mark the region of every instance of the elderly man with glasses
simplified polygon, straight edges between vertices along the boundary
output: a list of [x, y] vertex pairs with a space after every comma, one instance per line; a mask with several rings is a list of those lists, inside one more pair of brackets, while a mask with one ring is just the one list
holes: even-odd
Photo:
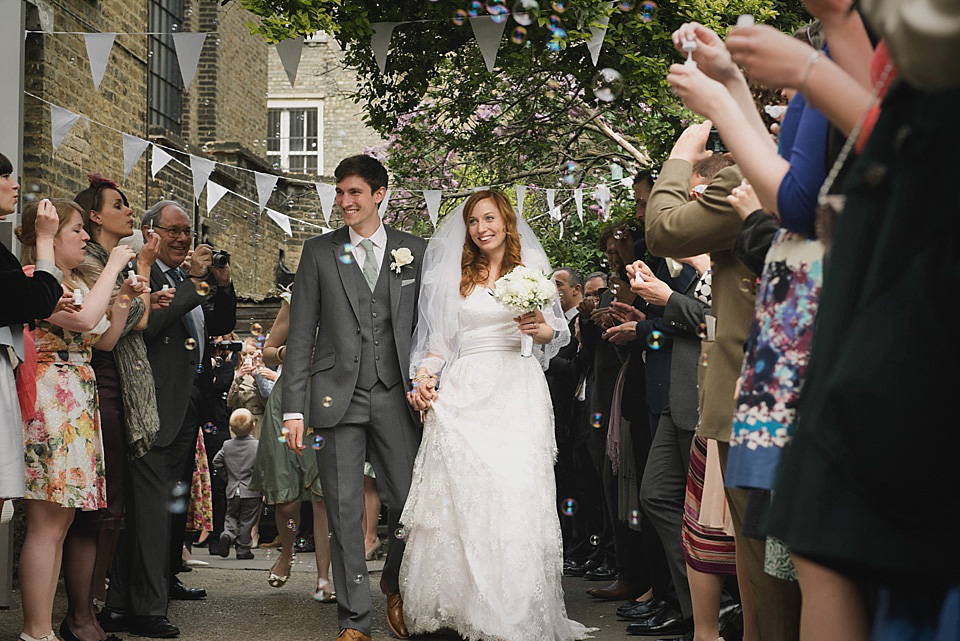
[[186, 495], [189, 491], [199, 428], [192, 397], [194, 381], [207, 349], [208, 336], [228, 334], [236, 324], [236, 300], [228, 265], [214, 268], [212, 247], [202, 244], [193, 249], [193, 231], [189, 217], [175, 201], [163, 200], [148, 209], [141, 224], [144, 231], [155, 230], [161, 237], [160, 252], [151, 270], [151, 289], [157, 293], [165, 287], [175, 292], [168, 306], [152, 312], [144, 336], [155, 382], [161, 429], [152, 448], [142, 457], [131, 461], [132, 499], [127, 510], [127, 524], [114, 565], [106, 606], [101, 614], [101, 624], [106, 631], [129, 631], [141, 636], [163, 638], [177, 636], [180, 630], [167, 619], [167, 599], [199, 599], [207, 596], [203, 589], [188, 589], [175, 575], [179, 570], [186, 520]]

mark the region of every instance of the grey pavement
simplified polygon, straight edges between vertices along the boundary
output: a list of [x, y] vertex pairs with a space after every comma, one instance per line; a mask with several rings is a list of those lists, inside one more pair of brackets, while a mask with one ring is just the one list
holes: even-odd
[[[267, 584], [268, 570], [276, 558], [275, 550], [255, 549], [256, 559], [245, 561], [208, 555], [205, 549], [194, 550], [196, 559], [209, 562], [209, 566], [194, 568], [191, 572], [180, 575], [186, 585], [206, 588], [209, 597], [201, 601], [172, 601], [168, 616], [181, 630], [180, 639], [187, 641], [243, 641], [264, 639], [268, 641], [333, 641], [337, 634], [336, 605], [316, 603], [312, 598], [316, 574], [313, 554], [302, 555], [286, 585], [278, 590]], [[585, 594], [586, 588], [601, 585], [578, 578], [565, 577], [563, 582], [569, 616], [587, 626], [600, 628], [593, 636], [599, 641], [645, 641], [643, 637], [625, 635], [625, 623], [617, 620], [615, 614], [616, 604], [596, 601]], [[385, 624], [385, 599], [378, 587], [382, 561], [369, 562], [373, 598], [374, 640], [385, 641], [392, 638]], [[0, 641], [17, 640], [21, 629], [22, 617], [18, 608], [0, 612]], [[54, 630], [58, 628], [67, 607], [61, 582], [54, 610]], [[452, 633], [416, 637], [430, 641], [458, 641], [460, 637]], [[122, 639], [141, 639], [132, 634], [117, 634]], [[19, 592], [15, 596], [19, 605]]]

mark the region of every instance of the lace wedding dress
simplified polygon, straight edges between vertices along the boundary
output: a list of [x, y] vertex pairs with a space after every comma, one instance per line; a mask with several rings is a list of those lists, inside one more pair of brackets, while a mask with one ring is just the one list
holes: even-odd
[[438, 400], [426, 416], [422, 443], [415, 461], [412, 484], [402, 517], [406, 545], [400, 575], [405, 620], [412, 635], [449, 627], [468, 640], [563, 641], [587, 638], [591, 630], [567, 618], [562, 589], [562, 544], [557, 512], [553, 463], [556, 450], [552, 407], [545, 378], [537, 359], [520, 356], [520, 335], [513, 314], [494, 301], [488, 289], [479, 287], [464, 300], [460, 316], [461, 342], [460, 355], [442, 375]]

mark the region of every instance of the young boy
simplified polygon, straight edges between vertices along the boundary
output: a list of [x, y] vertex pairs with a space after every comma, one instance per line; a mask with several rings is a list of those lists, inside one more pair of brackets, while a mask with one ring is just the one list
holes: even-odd
[[252, 414], [248, 409], [240, 408], [231, 413], [229, 424], [233, 438], [226, 442], [214, 458], [213, 464], [216, 473], [226, 480], [227, 511], [223, 531], [219, 540], [219, 552], [222, 557], [228, 557], [231, 544], [236, 544], [236, 558], [242, 560], [254, 558], [251, 548], [251, 530], [257, 521], [262, 500], [260, 494], [249, 490], [248, 485], [251, 479], [259, 442], [251, 435], [256, 425]]

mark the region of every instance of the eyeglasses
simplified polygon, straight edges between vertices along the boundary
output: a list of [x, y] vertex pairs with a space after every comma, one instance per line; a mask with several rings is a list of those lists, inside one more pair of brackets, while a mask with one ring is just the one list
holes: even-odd
[[182, 234], [191, 237], [193, 233], [193, 229], [189, 227], [185, 228], [173, 227], [166, 227], [157, 225], [153, 225], [152, 229], [159, 229], [164, 231], [170, 238], [177, 238]]

